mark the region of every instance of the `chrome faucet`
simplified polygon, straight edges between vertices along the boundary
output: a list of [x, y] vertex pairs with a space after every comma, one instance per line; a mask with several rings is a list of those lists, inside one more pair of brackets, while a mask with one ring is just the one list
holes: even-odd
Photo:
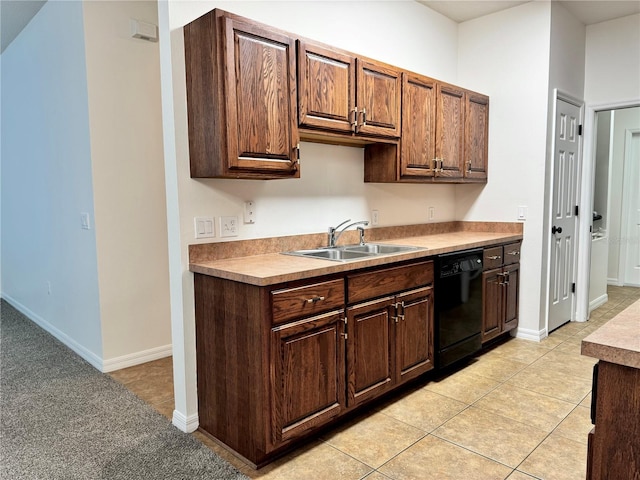
[[[335, 247], [338, 240], [344, 231], [353, 226], [360, 225], [367, 225], [370, 223], [367, 221], [361, 221], [355, 222], [345, 226], [340, 231], [339, 228], [351, 221], [351, 218], [334, 227], [329, 227], [328, 236], [328, 246], [331, 248]], [[364, 227], [358, 227], [360, 234], [360, 244], [364, 244]]]

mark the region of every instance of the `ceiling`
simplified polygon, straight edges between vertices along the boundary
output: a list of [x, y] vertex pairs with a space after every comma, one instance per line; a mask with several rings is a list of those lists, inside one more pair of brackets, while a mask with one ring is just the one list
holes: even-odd
[[[587, 1], [577, 0], [554, 0], [561, 4], [585, 25], [589, 25], [633, 14], [640, 13], [640, 0], [591, 0]], [[506, 0], [502, 1], [464, 0], [447, 0], [441, 1], [417, 0], [421, 3], [459, 23], [470, 20], [528, 2], [524, 1], [514, 1]]]
[[[640, 0], [552, 0], [558, 1], [579, 20], [586, 25], [597, 23], [633, 14], [640, 13]], [[417, 0], [421, 3], [459, 23], [510, 8], [528, 1], [496, 0]], [[0, 53], [7, 47], [46, 2], [46, 0], [0, 0]]]
[[46, 2], [46, 0], [0, 0], [0, 52], [3, 52], [5, 49], [29, 22]]

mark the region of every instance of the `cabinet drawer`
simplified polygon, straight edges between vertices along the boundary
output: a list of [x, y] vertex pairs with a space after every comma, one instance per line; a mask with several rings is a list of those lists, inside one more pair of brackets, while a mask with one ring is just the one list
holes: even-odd
[[499, 267], [503, 265], [503, 249], [502, 245], [497, 247], [485, 248], [483, 256], [483, 269], [487, 270]]
[[344, 283], [342, 279], [335, 280], [302, 286], [301, 287], [276, 290], [271, 292], [272, 306], [272, 320], [274, 324], [281, 323], [285, 321], [303, 317], [315, 315], [319, 313], [343, 306], [345, 302], [344, 287]]
[[509, 264], [518, 263], [520, 260], [520, 255], [521, 241], [516, 243], [508, 244], [503, 247], [503, 254], [504, 252], [503, 259], [505, 265]]
[[434, 277], [434, 269], [432, 260], [411, 265], [389, 268], [358, 274], [348, 276], [347, 281], [348, 301], [350, 304], [398, 292], [409, 289], [431, 284]]

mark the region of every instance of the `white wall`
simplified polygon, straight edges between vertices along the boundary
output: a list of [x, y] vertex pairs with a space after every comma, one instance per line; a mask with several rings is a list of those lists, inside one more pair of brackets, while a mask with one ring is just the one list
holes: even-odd
[[86, 48], [90, 130], [96, 222], [96, 235], [102, 326], [104, 371], [171, 354], [171, 348], [167, 237], [161, 113], [159, 47], [156, 43], [130, 37], [130, 18], [157, 24], [157, 3], [152, 1], [132, 1], [102, 2], [84, 1], [84, 27]]
[[543, 254], [541, 236], [544, 217], [543, 201], [544, 197], [550, 50], [550, 5], [545, 2], [532, 2], [460, 24], [458, 42], [458, 82], [490, 96], [489, 149], [489, 179], [486, 187], [458, 186], [456, 194], [456, 219], [472, 221], [517, 221], [517, 206], [527, 206], [527, 217], [524, 227], [523, 257], [521, 261], [520, 318], [518, 335], [536, 338], [544, 327], [541, 323], [542, 314], [540, 305], [542, 269], [540, 260]]
[[[543, 196], [544, 206], [544, 219], [541, 233], [542, 253], [542, 283], [540, 299], [541, 327], [548, 327], [548, 317], [551, 265], [550, 251], [551, 245], [552, 210], [554, 162], [555, 122], [554, 123], [556, 97], [568, 95], [574, 99], [579, 106], [583, 103], [585, 58], [585, 26], [557, 2], [551, 2], [551, 23], [547, 133], [547, 145], [545, 183]], [[586, 222], [577, 225], [575, 238], [581, 243], [576, 243], [576, 251], [574, 277], [577, 289], [571, 314], [571, 320], [582, 320], [582, 311], [578, 312], [579, 298], [588, 299], [587, 281], [581, 282], [579, 278], [589, 278], [588, 262], [580, 263], [579, 248], [589, 248], [591, 239]], [[588, 211], [590, 207], [584, 207], [583, 212]], [[580, 205], [580, 196], [575, 201]], [[584, 173], [590, 178], [589, 172]], [[584, 269], [584, 276], [580, 276]]]
[[623, 285], [624, 277], [624, 270], [619, 267], [621, 247], [626, 240], [622, 235], [622, 223], [624, 170], [626, 131], [640, 129], [640, 106], [635, 108], [619, 109], [612, 113], [613, 127], [612, 144], [610, 166], [609, 215], [608, 226], [608, 239], [609, 243], [608, 254], [608, 268], [607, 272], [608, 280], [611, 284]]
[[640, 14], [637, 14], [588, 26], [586, 32], [585, 85], [585, 100], [588, 105], [610, 104], [615, 102], [640, 101]]
[[[94, 364], [99, 366], [102, 353], [95, 230], [83, 230], [80, 226], [80, 212], [88, 212], [93, 220], [94, 206], [92, 191], [92, 180], [82, 2], [47, 2], [23, 31], [1, 55], [2, 71], [2, 295]], [[47, 293], [47, 281], [51, 286], [51, 294]]]
[[[381, 226], [427, 222], [428, 206], [436, 207], [436, 221], [455, 220], [455, 188], [449, 185], [388, 185], [363, 183], [363, 149], [306, 143], [301, 144], [301, 180], [251, 181], [189, 178], [184, 56], [182, 26], [216, 7], [301, 35], [443, 80], [456, 83], [457, 57], [457, 27], [454, 22], [414, 2], [381, 1], [377, 2], [209, 2], [172, 2], [160, 6], [161, 15], [166, 11], [166, 22], [171, 31], [171, 51], [161, 51], [161, 62], [170, 67], [171, 75], [163, 73], [163, 88], [172, 93], [172, 98], [165, 98], [162, 109], [174, 108], [175, 134], [167, 141], [169, 151], [175, 147], [177, 171], [173, 179], [179, 194], [179, 205], [182, 283], [183, 318], [173, 320], [182, 324], [173, 330], [184, 334], [181, 345], [174, 344], [174, 377], [177, 385], [185, 385], [184, 391], [176, 388], [176, 417], [190, 422], [196, 413], [195, 384], [193, 277], [188, 271], [187, 245], [194, 242], [193, 216], [241, 215], [243, 202], [250, 199], [256, 201], [257, 223], [251, 226], [240, 225], [239, 239], [321, 232], [347, 218], [357, 220], [369, 218], [370, 210], [379, 209]], [[165, 135], [172, 135], [166, 131], [172, 122], [165, 121]]]

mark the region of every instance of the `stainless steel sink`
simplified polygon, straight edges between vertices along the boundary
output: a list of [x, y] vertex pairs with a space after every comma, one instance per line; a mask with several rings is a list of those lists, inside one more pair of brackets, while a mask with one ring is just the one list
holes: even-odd
[[380, 244], [366, 244], [364, 245], [348, 246], [344, 247], [346, 251], [358, 252], [362, 252], [379, 255], [384, 254], [389, 254], [410, 251], [419, 249], [416, 247], [400, 245]]
[[327, 247], [309, 250], [301, 250], [286, 252], [284, 254], [311, 258], [315, 258], [327, 260], [339, 261], [343, 262], [357, 260], [410, 251], [421, 249], [416, 247], [400, 245], [380, 244], [365, 244], [363, 245], [350, 245], [338, 247]]

